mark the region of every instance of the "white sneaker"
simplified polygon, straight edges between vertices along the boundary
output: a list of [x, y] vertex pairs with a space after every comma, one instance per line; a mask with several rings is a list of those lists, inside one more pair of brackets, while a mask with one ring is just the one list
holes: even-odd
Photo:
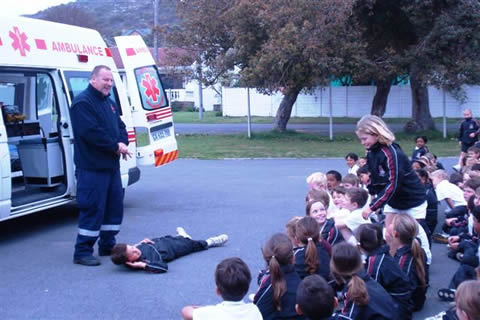
[[228, 235], [224, 234], [220, 234], [222, 235], [219, 235], [206, 239], [206, 241], [208, 245], [208, 247], [214, 247], [223, 246], [228, 240]]
[[461, 166], [458, 164], [451, 167], [456, 171], [459, 172], [461, 171]]
[[183, 237], [185, 238], [192, 239], [190, 235], [186, 233], [186, 232], [183, 227], [178, 227], [177, 226], [176, 231], [178, 235]]

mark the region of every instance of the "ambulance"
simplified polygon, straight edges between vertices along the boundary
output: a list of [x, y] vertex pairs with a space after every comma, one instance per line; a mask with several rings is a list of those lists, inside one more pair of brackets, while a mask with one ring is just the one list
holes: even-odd
[[171, 109], [156, 66], [148, 48], [140, 36], [119, 37], [115, 38], [124, 69], [124, 82], [121, 78], [112, 56], [112, 52], [106, 45], [100, 34], [94, 30], [22, 17], [1, 17], [0, 26], [0, 221], [62, 205], [74, 201], [76, 193], [75, 167], [73, 160], [73, 146], [75, 139], [73, 134], [69, 110], [73, 99], [88, 86], [90, 73], [96, 65], [105, 65], [111, 68], [115, 83], [110, 96], [120, 108], [121, 117], [127, 127], [130, 152], [136, 156], [120, 161], [122, 182], [124, 188], [138, 181], [140, 177], [139, 166], [146, 165], [161, 166], [175, 160], [178, 154]]

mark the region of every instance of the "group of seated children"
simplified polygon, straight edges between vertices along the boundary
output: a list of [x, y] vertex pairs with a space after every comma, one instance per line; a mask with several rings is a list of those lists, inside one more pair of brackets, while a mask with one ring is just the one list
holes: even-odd
[[[381, 212], [366, 218], [362, 216], [363, 208], [369, 205], [371, 195], [365, 190], [370, 176], [366, 166], [360, 162], [355, 154], [350, 154], [345, 158], [355, 160], [356, 174], [350, 173], [343, 177], [338, 171], [316, 172], [307, 178], [309, 189], [306, 198], [305, 216], [296, 216], [287, 221], [286, 232], [273, 234], [261, 249], [266, 268], [257, 277], [258, 291], [250, 296], [253, 303], [244, 303], [252, 278], [248, 266], [239, 258], [228, 258], [219, 263], [215, 272], [216, 291], [224, 302], [208, 306], [186, 306], [182, 311], [183, 319], [359, 319], [412, 319], [413, 313], [423, 308], [429, 283], [430, 248], [432, 239], [446, 243], [450, 252], [449, 256], [460, 263], [447, 288], [440, 289], [437, 294], [441, 300], [456, 301], [456, 306], [431, 319], [454, 319], [467, 320], [480, 319], [480, 282], [477, 278], [479, 273], [480, 193], [480, 177], [475, 176], [452, 183], [444, 170], [438, 169], [432, 170], [431, 163], [415, 171], [426, 188], [428, 206], [426, 219], [418, 219], [407, 213], [395, 213], [390, 224], [386, 225]], [[151, 240], [147, 239], [135, 246], [118, 244], [113, 250], [112, 259], [115, 263], [124, 263], [131, 267], [159, 272], [166, 271], [166, 262], [185, 254], [224, 244], [228, 238], [225, 234], [202, 241], [194, 241], [179, 227], [178, 237], [165, 237]], [[434, 234], [437, 223], [438, 201], [445, 201], [449, 210], [442, 224], [443, 234]], [[158, 258], [154, 252], [163, 252]]]

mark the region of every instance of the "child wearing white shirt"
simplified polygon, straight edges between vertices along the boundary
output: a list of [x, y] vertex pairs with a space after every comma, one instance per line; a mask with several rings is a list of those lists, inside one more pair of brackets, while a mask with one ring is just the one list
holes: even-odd
[[353, 244], [356, 244], [355, 233], [359, 226], [366, 223], [370, 223], [370, 220], [362, 218], [362, 212], [363, 208], [367, 202], [368, 197], [368, 193], [362, 188], [355, 187], [346, 190], [345, 199], [345, 208], [351, 211], [343, 220], [338, 219], [338, 222], [336, 219], [336, 225], [340, 230], [345, 240]]

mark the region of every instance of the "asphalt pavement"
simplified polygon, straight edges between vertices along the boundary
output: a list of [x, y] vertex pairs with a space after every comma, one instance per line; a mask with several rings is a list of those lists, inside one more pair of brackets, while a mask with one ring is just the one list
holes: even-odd
[[[260, 247], [274, 232], [283, 232], [285, 224], [293, 215], [304, 215], [304, 199], [307, 189], [305, 178], [312, 172], [336, 169], [345, 174], [346, 170], [344, 159], [217, 160], [187, 160], [181, 159], [161, 168], [143, 168], [140, 181], [127, 189], [125, 201], [125, 217], [122, 229], [118, 237], [119, 242], [136, 243], [144, 238], [173, 234], [177, 226], [183, 226], [194, 238], [201, 239], [220, 233], [227, 233], [231, 239], [225, 247], [214, 248], [184, 257], [170, 263], [168, 274], [152, 274], [142, 271], [133, 271], [112, 264], [107, 257], [101, 257], [102, 265], [98, 267], [88, 267], [72, 264], [72, 255], [76, 232], [76, 208], [71, 205], [0, 223], [0, 319], [180, 319], [180, 309], [187, 304], [215, 304], [221, 300], [215, 293], [214, 272], [216, 264], [226, 257], [239, 256], [249, 265], [254, 279], [264, 265]], [[457, 267], [457, 263], [447, 258], [445, 246], [433, 244], [433, 263], [430, 270], [431, 283], [426, 304], [423, 310], [415, 315], [415, 319], [422, 319], [446, 309], [448, 305], [437, 300], [435, 295], [438, 288], [446, 286]], [[455, 159], [440, 159], [448, 168]], [[254, 293], [258, 287], [253, 280], [249, 292]]]

